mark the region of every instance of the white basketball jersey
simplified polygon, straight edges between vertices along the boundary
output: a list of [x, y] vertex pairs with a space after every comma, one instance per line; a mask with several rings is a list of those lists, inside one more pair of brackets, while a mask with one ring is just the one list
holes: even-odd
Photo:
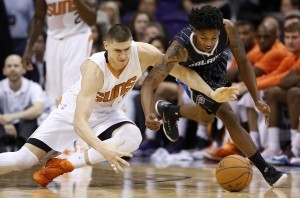
[[57, 39], [61, 39], [68, 36], [75, 34], [82, 33], [87, 31], [90, 29], [88, 25], [80, 18], [79, 13], [73, 0], [46, 0], [47, 6], [47, 22], [48, 28], [47, 32], [48, 36], [51, 36]]
[[[95, 103], [93, 112], [109, 112], [113, 110], [121, 107], [123, 99], [126, 93], [130, 91], [134, 86], [137, 81], [142, 74], [141, 66], [139, 60], [137, 44], [132, 40], [131, 48], [131, 52], [128, 64], [119, 76], [115, 75], [113, 71], [108, 67], [105, 56], [105, 52], [101, 52], [93, 54], [89, 59], [96, 63], [103, 72], [104, 76], [104, 80], [103, 87], [98, 92], [95, 99]], [[81, 88], [81, 79], [73, 86], [63, 95], [62, 99], [69, 104], [75, 105], [77, 96]]]

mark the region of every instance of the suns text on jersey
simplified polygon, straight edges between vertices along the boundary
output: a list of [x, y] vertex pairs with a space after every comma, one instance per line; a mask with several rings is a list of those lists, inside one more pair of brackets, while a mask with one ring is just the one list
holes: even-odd
[[96, 96], [96, 102], [108, 102], [113, 100], [120, 96], [122, 96], [126, 94], [127, 92], [131, 90], [136, 82], [137, 78], [137, 76], [135, 76], [124, 82], [119, 84], [114, 87], [111, 91], [104, 92], [98, 92]]
[[73, 0], [65, 0], [57, 2], [47, 4], [47, 15], [50, 16], [55, 16], [62, 15], [66, 13], [72, 12], [77, 10], [77, 8]]

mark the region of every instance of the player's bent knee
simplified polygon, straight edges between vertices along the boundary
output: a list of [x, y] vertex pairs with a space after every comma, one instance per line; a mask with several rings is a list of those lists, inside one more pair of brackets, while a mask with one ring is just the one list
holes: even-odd
[[139, 129], [136, 125], [130, 124], [125, 124], [116, 134], [119, 138], [125, 141], [124, 145], [125, 147], [126, 152], [132, 152], [138, 149], [142, 141], [142, 137], [141, 133]]
[[141, 133], [139, 129], [136, 125], [132, 125], [132, 123], [129, 128], [130, 128], [130, 136], [132, 140], [132, 149], [131, 153], [132, 152], [138, 149], [142, 141], [142, 137]]

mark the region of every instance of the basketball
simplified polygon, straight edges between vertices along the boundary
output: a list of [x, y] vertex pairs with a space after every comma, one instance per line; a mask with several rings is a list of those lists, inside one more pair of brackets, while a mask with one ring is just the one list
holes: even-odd
[[233, 192], [237, 192], [242, 190], [246, 188], [250, 183], [251, 182], [253, 173], [252, 166], [248, 160], [241, 156], [237, 155], [229, 155], [221, 160], [218, 164], [216, 168], [216, 178], [218, 183], [226, 190]]

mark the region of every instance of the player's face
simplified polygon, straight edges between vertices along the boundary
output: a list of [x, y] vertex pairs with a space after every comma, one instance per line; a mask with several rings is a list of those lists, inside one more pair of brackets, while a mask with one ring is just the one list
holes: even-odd
[[295, 53], [297, 54], [295, 55], [299, 55], [300, 53], [300, 32], [298, 31], [294, 32], [285, 32], [284, 35], [285, 35], [284, 38], [285, 45], [290, 52]]
[[199, 50], [206, 52], [211, 52], [212, 48], [213, 49], [217, 42], [219, 37], [220, 31], [217, 29], [204, 29], [202, 30], [194, 30], [194, 34], [195, 34], [193, 39], [194, 43]]
[[128, 63], [131, 51], [131, 40], [127, 40], [129, 41], [123, 42], [110, 41], [104, 43], [105, 48], [108, 52], [108, 59], [109, 63], [113, 66], [115, 65], [117, 67], [123, 67], [127, 65]]
[[21, 62], [21, 58], [13, 55], [14, 56], [10, 56], [6, 59], [3, 71], [4, 75], [7, 76], [10, 81], [15, 82], [19, 80], [25, 73], [25, 71], [23, 67]]

